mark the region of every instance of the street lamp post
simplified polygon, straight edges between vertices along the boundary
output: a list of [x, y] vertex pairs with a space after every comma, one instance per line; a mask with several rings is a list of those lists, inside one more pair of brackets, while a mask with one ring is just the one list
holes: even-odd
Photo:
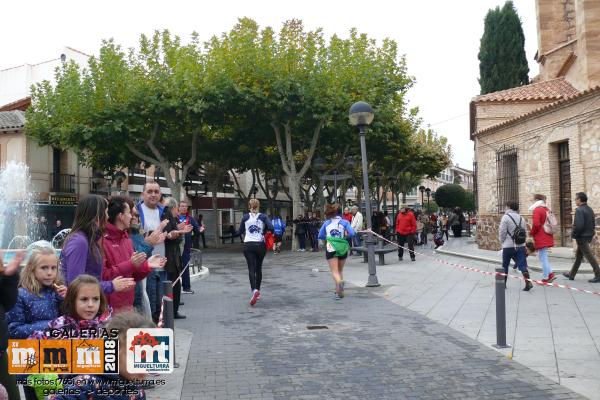
[[[395, 220], [395, 214], [396, 216], [395, 209], [395, 201], [394, 190], [395, 178], [393, 177], [389, 177], [388, 180], [389, 185], [392, 199], [392, 220]], [[395, 221], [392, 221], [392, 225], [395, 225]], [[387, 192], [386, 195], [387, 197]]]
[[426, 187], [425, 192], [426, 193], [428, 202], [427, 203], [427, 214], [430, 214], [430, 201], [431, 189]]
[[352, 105], [349, 112], [349, 123], [354, 126], [358, 126], [361, 150], [363, 181], [363, 191], [365, 199], [365, 203], [367, 211], [366, 216], [368, 232], [366, 241], [367, 249], [369, 275], [366, 287], [376, 287], [380, 286], [378, 281], [376, 272], [374, 248], [375, 244], [372, 232], [372, 222], [370, 217], [371, 209], [370, 192], [368, 178], [368, 168], [366, 148], [366, 141], [365, 136], [366, 128], [373, 121], [374, 113], [370, 105], [364, 102], [357, 102]]

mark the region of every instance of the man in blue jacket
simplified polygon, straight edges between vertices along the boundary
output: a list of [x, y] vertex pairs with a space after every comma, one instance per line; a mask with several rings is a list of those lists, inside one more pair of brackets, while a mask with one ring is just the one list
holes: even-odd
[[276, 215], [272, 222], [274, 229], [275, 245], [274, 250], [274, 254], [279, 254], [281, 250], [282, 240], [286, 229], [286, 225], [280, 216], [281, 215]]

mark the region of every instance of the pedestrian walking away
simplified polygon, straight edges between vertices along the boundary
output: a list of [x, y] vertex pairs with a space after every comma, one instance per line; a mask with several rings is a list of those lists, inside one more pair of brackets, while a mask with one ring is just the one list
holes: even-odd
[[308, 230], [309, 236], [311, 243], [312, 248], [312, 252], [319, 252], [319, 243], [318, 236], [321, 224], [321, 223], [317, 217], [316, 213], [313, 213], [311, 218], [309, 219], [308, 226]]
[[347, 220], [338, 215], [339, 204], [328, 204], [325, 209], [325, 215], [327, 219], [323, 224], [319, 233], [319, 239], [325, 241], [326, 257], [335, 285], [335, 291], [334, 298], [338, 300], [344, 297], [344, 291], [343, 268], [347, 258], [350, 246], [348, 240], [354, 237], [355, 233], [350, 224]]
[[249, 204], [249, 213], [244, 215], [241, 221], [238, 233], [240, 235], [244, 235], [244, 248], [243, 252], [247, 262], [251, 292], [250, 306], [254, 306], [260, 298], [260, 293], [262, 277], [262, 264], [266, 253], [265, 240], [264, 235], [266, 231], [275, 232], [271, 222], [265, 214], [260, 213], [260, 202], [256, 199], [250, 199]]
[[[504, 273], [508, 275], [508, 268], [512, 259], [517, 267], [522, 273], [523, 277], [526, 279], [525, 284], [524, 291], [529, 291], [533, 286], [530, 280], [526, 257], [526, 222], [518, 213], [519, 207], [517, 202], [510, 201], [505, 204], [506, 208], [505, 213], [502, 218], [499, 229], [499, 239], [502, 246], [502, 258]], [[507, 278], [505, 275], [505, 289]]]
[[403, 260], [404, 246], [407, 243], [411, 260], [416, 261], [414, 249], [415, 236], [417, 230], [416, 219], [412, 211], [408, 209], [407, 205], [403, 204], [401, 209], [396, 218], [396, 229], [398, 245], [398, 257], [401, 262]]
[[306, 247], [306, 241], [308, 226], [308, 221], [300, 214], [297, 219], [293, 220], [295, 227], [295, 231], [298, 238], [299, 245], [298, 252], [304, 252]]
[[594, 273], [595, 277], [588, 281], [592, 283], [600, 283], [600, 270], [597, 261], [590, 248], [590, 244], [595, 234], [595, 215], [591, 207], [587, 206], [587, 194], [580, 192], [576, 194], [575, 202], [577, 206], [572, 231], [572, 237], [576, 240], [577, 248], [575, 260], [570, 272], [562, 274], [567, 278], [573, 280], [577, 273], [584, 256], [591, 265]]
[[284, 234], [286, 229], [286, 224], [279, 215], [276, 215], [272, 222], [274, 229], [274, 236], [275, 244], [273, 250], [274, 254], [278, 254], [281, 252], [281, 248]]
[[533, 199], [534, 203], [529, 209], [532, 214], [532, 223], [530, 233], [534, 241], [534, 246], [539, 258], [543, 271], [543, 277], [542, 281], [546, 283], [554, 281], [556, 277], [552, 270], [551, 266], [548, 259], [548, 249], [554, 247], [554, 243], [552, 222], [557, 220], [551, 215], [551, 211], [546, 204], [546, 196], [541, 194], [535, 194]]

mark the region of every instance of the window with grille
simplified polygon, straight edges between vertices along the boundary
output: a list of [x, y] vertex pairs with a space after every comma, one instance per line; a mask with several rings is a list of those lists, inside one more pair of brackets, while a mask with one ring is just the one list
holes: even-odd
[[478, 197], [477, 176], [477, 162], [473, 162], [473, 175], [472, 179], [473, 183], [473, 193], [475, 205], [475, 211], [478, 211], [479, 207], [478, 206]]
[[511, 201], [519, 202], [518, 189], [518, 167], [517, 160], [518, 156], [516, 147], [505, 145], [496, 152], [497, 172], [498, 212], [503, 214], [506, 202]]

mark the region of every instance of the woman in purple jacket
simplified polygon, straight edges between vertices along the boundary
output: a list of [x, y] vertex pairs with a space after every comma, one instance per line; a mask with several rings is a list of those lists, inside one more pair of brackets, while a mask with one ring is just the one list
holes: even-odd
[[134, 278], [124, 278], [120, 276], [110, 281], [101, 281], [101, 275], [103, 264], [101, 248], [99, 241], [102, 237], [102, 232], [107, 220], [107, 200], [97, 195], [88, 195], [80, 200], [75, 212], [75, 219], [70, 234], [66, 239], [61, 254], [61, 272], [66, 281], [67, 285], [80, 275], [85, 274], [91, 275], [100, 280], [102, 289], [105, 294], [127, 290], [135, 286]]

